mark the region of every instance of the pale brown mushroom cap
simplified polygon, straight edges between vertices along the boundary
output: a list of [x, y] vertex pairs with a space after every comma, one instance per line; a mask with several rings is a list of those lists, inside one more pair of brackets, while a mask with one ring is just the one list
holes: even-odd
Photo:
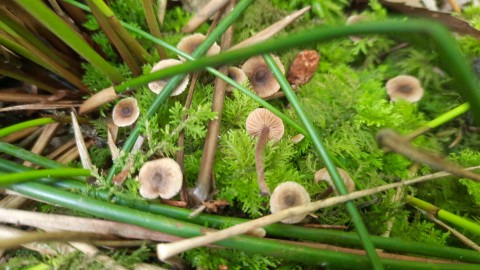
[[[178, 49], [190, 55], [194, 52], [197, 47], [206, 39], [205, 35], [198, 33], [183, 37], [177, 45]], [[207, 56], [211, 56], [219, 53], [221, 49], [219, 45], [215, 42], [209, 49], [206, 54]], [[180, 56], [179, 57], [183, 62], [186, 59]]]
[[[277, 186], [273, 192], [270, 199], [270, 209], [271, 213], [273, 213], [296, 206], [305, 204], [311, 202], [310, 197], [308, 193], [303, 186], [295, 182], [287, 181]], [[301, 222], [307, 215], [307, 213], [304, 214], [290, 217], [283, 220], [280, 222], [291, 224]]]
[[[243, 85], [247, 80], [248, 79], [245, 73], [240, 68], [234, 67], [229, 67], [228, 70], [228, 77], [237, 82], [238, 84]], [[234, 89], [235, 89], [232, 85], [228, 84], [226, 88], [226, 91], [231, 91]]]
[[[256, 56], [249, 59], [243, 64], [242, 69], [248, 78], [251, 85], [256, 93], [259, 97], [264, 98], [272, 95], [280, 89], [280, 85], [279, 84], [267, 65], [262, 56]], [[272, 55], [274, 60], [281, 70], [282, 74], [285, 74], [285, 69], [283, 65], [278, 57]]]
[[115, 125], [119, 127], [123, 127], [131, 125], [138, 119], [140, 113], [136, 99], [132, 97], [128, 97], [119, 101], [114, 107], [112, 113], [112, 119]]
[[[152, 67], [151, 72], [152, 73], [159, 70], [163, 69], [180, 64], [184, 63], [183, 62], [176, 59], [166, 59], [160, 61]], [[163, 89], [168, 82], [170, 78], [163, 78], [165, 79], [155, 81], [148, 83], [148, 86], [150, 90], [157, 94], [159, 94]], [[187, 75], [181, 82], [178, 86], [171, 94], [171, 96], [176, 96], [181, 94], [187, 87], [189, 79], [189, 75]]]
[[[366, 21], [367, 17], [363, 15], [352, 15], [347, 18], [346, 25], [350, 25]], [[349, 37], [353, 42], [357, 42], [363, 39], [363, 37], [358, 35], [350, 35]]]
[[284, 128], [283, 121], [278, 117], [274, 114], [268, 110], [264, 108], [259, 108], [251, 112], [247, 118], [246, 123], [246, 129], [249, 134], [253, 136], [259, 136], [262, 130], [265, 126], [269, 127], [268, 139], [270, 140], [277, 141], [281, 139], [284, 132]]
[[139, 178], [140, 186], [139, 191], [141, 196], [148, 199], [154, 199], [159, 196], [164, 199], [169, 199], [178, 194], [182, 186], [183, 176], [181, 169], [177, 162], [170, 158], [162, 158], [155, 160], [146, 162], [140, 170], [138, 178]]
[[[327, 181], [329, 184], [333, 189], [338, 196], [338, 192], [328, 171], [326, 168], [322, 168], [321, 170], [317, 171], [314, 177], [315, 182], [317, 183], [321, 181]], [[349, 193], [354, 191], [355, 189], [355, 183], [347, 172], [340, 168], [337, 168], [338, 171], [347, 188], [347, 190]]]
[[401, 99], [405, 100], [412, 103], [419, 101], [423, 96], [424, 90], [421, 86], [420, 81], [416, 78], [412, 76], [406, 75], [400, 75], [387, 81], [386, 85], [387, 93], [392, 101], [395, 101]]

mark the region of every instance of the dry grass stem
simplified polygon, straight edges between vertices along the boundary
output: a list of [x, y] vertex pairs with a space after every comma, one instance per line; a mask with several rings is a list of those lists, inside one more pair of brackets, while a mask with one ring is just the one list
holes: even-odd
[[[57, 160], [59, 163], [66, 164], [72, 161], [77, 159], [79, 157], [79, 153], [77, 147], [73, 147], [68, 151], [64, 153], [64, 154], [57, 158]], [[87, 149], [93, 145], [93, 141], [92, 140], [88, 140], [85, 145], [85, 146]]]
[[[60, 126], [60, 123], [53, 123], [47, 125], [43, 128], [42, 132], [35, 143], [31, 150], [32, 153], [41, 155], [42, 153], [48, 145]], [[28, 167], [32, 167], [33, 164], [31, 162], [25, 161], [23, 165]]]
[[279, 32], [285, 28], [293, 22], [310, 9], [310, 5], [287, 16], [283, 19], [275, 23], [251, 37], [230, 48], [230, 50], [233, 50], [242, 48], [253, 45], [266, 40], [272, 37]]
[[438, 219], [432, 214], [427, 212], [427, 211], [417, 208], [421, 213], [425, 215], [432, 221], [452, 234], [463, 243], [467, 246], [477, 251], [480, 251], [480, 246], [479, 246], [474, 242], [470, 239], [458, 231], [442, 221]]
[[[319, 209], [336, 205], [342, 203], [374, 194], [380, 192], [399, 187], [418, 183], [450, 175], [450, 173], [442, 172], [420, 177], [410, 180], [385, 185], [365, 190], [353, 192], [347, 195], [334, 197], [286, 209], [276, 213], [243, 223], [235, 225], [226, 229], [210, 233], [206, 235], [196, 237], [168, 244], [161, 244], [157, 245], [157, 257], [161, 260], [193, 248], [199, 247], [231, 237], [246, 233], [248, 231], [258, 228], [264, 227], [290, 217], [312, 212], [316, 211]], [[469, 168], [469, 170], [479, 169], [479, 166]]]
[[75, 139], [72, 139], [67, 142], [63, 144], [48, 155], [47, 158], [51, 159], [53, 160], [58, 158], [61, 154], [65, 153], [68, 149], [72, 148], [75, 144]]
[[195, 16], [191, 18], [187, 25], [182, 28], [182, 32], [189, 33], [191, 33], [195, 31], [201, 24], [205, 22], [210, 18], [218, 11], [226, 5], [229, 1], [230, 0], [211, 0], [208, 4], [203, 7]]
[[90, 157], [83, 136], [75, 114], [72, 110], [71, 115], [72, 121], [72, 125], [74, 132], [76, 144], [83, 168], [88, 169], [91, 171], [94, 170], [93, 164]]
[[78, 107], [82, 106], [80, 105], [82, 104], [69, 102], [66, 104], [58, 104], [60, 103], [52, 104], [38, 103], [32, 104], [28, 104], [13, 106], [2, 108], [1, 107], [0, 112], [16, 111], [23, 110], [45, 110], [64, 109], [68, 109]]
[[40, 129], [42, 127], [35, 126], [37, 127], [32, 127], [21, 130], [17, 132], [12, 133], [2, 138], [3, 141], [8, 143], [12, 143], [16, 141], [26, 137], [34, 133]]
[[79, 112], [80, 115], [88, 113], [96, 109], [102, 105], [115, 100], [119, 97], [116, 92], [113, 86], [112, 86], [105, 89], [104, 89], [88, 98], [80, 107]]
[[132, 225], [116, 222], [90, 218], [84, 218], [61, 215], [39, 213], [28, 211], [13, 209], [6, 209], [0, 208], [0, 222], [4, 223], [25, 225], [51, 231], [65, 230], [88, 233], [105, 234], [110, 234], [125, 238], [133, 239], [148, 240], [160, 242], [168, 242], [177, 241], [182, 238], [159, 232]]

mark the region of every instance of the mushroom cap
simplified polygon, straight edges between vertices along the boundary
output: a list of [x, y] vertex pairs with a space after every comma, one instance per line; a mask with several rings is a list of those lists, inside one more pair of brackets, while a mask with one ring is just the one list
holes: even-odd
[[[194, 52], [197, 47], [206, 39], [206, 36], [202, 34], [198, 33], [183, 37], [177, 45], [178, 49], [190, 55]], [[209, 49], [206, 54], [207, 56], [211, 56], [219, 53], [221, 49], [219, 45], [215, 42]], [[180, 56], [179, 57], [183, 62], [186, 59]]]
[[423, 97], [424, 91], [418, 79], [412, 76], [406, 75], [400, 75], [387, 81], [386, 86], [387, 92], [391, 100], [394, 101], [401, 99], [405, 100], [411, 103], [417, 102]]
[[[346, 25], [350, 25], [366, 21], [367, 17], [363, 15], [352, 15], [347, 18]], [[350, 35], [349, 37], [353, 42], [357, 42], [363, 39], [363, 37], [358, 35]]]
[[132, 97], [128, 97], [121, 100], [114, 106], [112, 113], [112, 119], [115, 125], [119, 127], [123, 127], [131, 125], [138, 119], [140, 113], [136, 99]]
[[278, 117], [274, 114], [268, 110], [264, 108], [258, 108], [251, 112], [247, 118], [246, 123], [246, 129], [249, 134], [253, 136], [259, 136], [262, 130], [265, 126], [269, 127], [268, 139], [270, 140], [277, 141], [281, 139], [284, 132], [284, 128], [283, 121]]
[[[326, 168], [323, 168], [316, 172], [316, 173], [314, 177], [315, 182], [317, 183], [321, 181], [327, 181], [329, 184], [334, 190], [337, 195], [339, 193], [338, 192], [328, 171]], [[355, 189], [355, 184], [354, 182], [348, 173], [344, 170], [340, 168], [337, 168], [338, 171], [347, 188], [347, 190], [349, 193], [354, 191]]]
[[[246, 75], [243, 71], [242, 69], [235, 67], [229, 67], [228, 70], [228, 77], [235, 81], [239, 84], [241, 85], [244, 84], [247, 79], [248, 79]], [[231, 91], [234, 89], [235, 89], [232, 85], [228, 84], [226, 88], [226, 91]]]
[[[152, 67], [151, 72], [151, 73], [165, 68], [180, 64], [184, 63], [183, 62], [176, 59], [166, 59], [160, 61]], [[148, 86], [150, 90], [157, 94], [159, 94], [163, 89], [168, 82], [170, 78], [166, 78], [159, 80], [148, 83]], [[181, 82], [178, 86], [171, 94], [171, 96], [176, 96], [181, 94], [186, 88], [188, 84], [189, 79], [189, 75], [187, 75]]]
[[[308, 203], [311, 201], [308, 193], [303, 186], [295, 182], [291, 181], [287, 181], [277, 186], [273, 192], [270, 199], [270, 209], [271, 213], [275, 213], [282, 210], [296, 206]], [[307, 213], [304, 214], [290, 217], [283, 220], [280, 222], [290, 224], [297, 223], [303, 220], [307, 215]]]
[[[280, 85], [279, 84], [261, 55], [249, 58], [242, 66], [242, 69], [248, 78], [251, 85], [256, 93], [259, 97], [264, 98], [272, 95], [280, 89]], [[284, 75], [286, 70], [278, 57], [272, 55], [274, 60], [281, 70]]]
[[180, 167], [176, 161], [170, 158], [162, 158], [155, 160], [146, 162], [140, 170], [139, 175], [140, 188], [139, 191], [141, 196], [148, 199], [154, 199], [159, 196], [164, 199], [169, 199], [178, 194], [182, 186], [183, 179], [183, 175]]

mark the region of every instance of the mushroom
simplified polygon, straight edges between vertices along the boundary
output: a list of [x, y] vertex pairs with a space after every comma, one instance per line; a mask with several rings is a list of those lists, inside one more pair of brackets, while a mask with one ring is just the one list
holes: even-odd
[[[248, 79], [245, 73], [240, 68], [234, 67], [229, 67], [228, 70], [228, 74], [227, 74], [229, 78], [235, 81], [239, 84], [241, 85], [244, 84], [247, 79]], [[235, 89], [232, 85], [228, 84], [225, 90], [230, 92], [234, 89]]]
[[[318, 183], [321, 181], [327, 181], [329, 185], [329, 188], [323, 193], [322, 197], [324, 197], [331, 193], [332, 189], [338, 196], [338, 192], [327, 169], [323, 168], [316, 172], [316, 173], [314, 177], [315, 182]], [[354, 182], [347, 172], [340, 168], [337, 168], [338, 171], [347, 188], [348, 193], [355, 191], [355, 184]]]
[[424, 93], [424, 89], [422, 88], [418, 79], [412, 76], [406, 75], [400, 75], [387, 81], [386, 85], [387, 93], [392, 101], [395, 101], [401, 99], [405, 100], [410, 103], [413, 103], [418, 101], [422, 98]]
[[[268, 66], [264, 60], [262, 56], [256, 56], [249, 59], [243, 64], [242, 69], [248, 78], [253, 89], [259, 97], [264, 98], [272, 95], [280, 89], [280, 86], [276, 79], [270, 70]], [[279, 67], [283, 74], [285, 74], [285, 69], [278, 57], [272, 55], [273, 59]]]
[[159, 196], [164, 199], [169, 199], [178, 194], [182, 186], [183, 179], [183, 175], [180, 167], [176, 161], [170, 158], [163, 158], [146, 162], [140, 170], [138, 178], [140, 183], [140, 187], [139, 191], [141, 196], [148, 199], [154, 199]]
[[[363, 15], [352, 15], [347, 18], [346, 25], [350, 25], [366, 21], [367, 19], [367, 17]], [[358, 42], [363, 39], [363, 37], [358, 35], [350, 35], [349, 38], [354, 42]]]
[[[180, 64], [184, 63], [183, 62], [175, 59], [166, 59], [160, 61], [152, 67], [151, 72], [151, 73], [165, 68]], [[170, 80], [167, 78], [164, 79], [155, 81], [148, 83], [148, 86], [150, 90], [157, 94], [159, 94]], [[176, 96], [181, 94], [186, 88], [188, 84], [189, 79], [189, 75], [187, 75], [181, 82], [178, 86], [171, 94], [171, 96]]]
[[[270, 210], [272, 214], [288, 208], [305, 204], [310, 203], [310, 197], [308, 193], [303, 186], [295, 182], [291, 181], [286, 182], [282, 183], [275, 188], [271, 196], [270, 201]], [[305, 214], [293, 216], [282, 220], [281, 222], [291, 224], [300, 222], [307, 216], [307, 212]]]
[[268, 110], [263, 108], [259, 108], [250, 113], [246, 121], [246, 130], [250, 135], [258, 137], [258, 140], [255, 153], [256, 159], [257, 180], [262, 196], [270, 195], [270, 191], [265, 181], [265, 177], [263, 167], [262, 154], [262, 150], [264, 146], [268, 139], [275, 141], [280, 140], [283, 135], [284, 131], [284, 126], [282, 120], [278, 117]]
[[[177, 45], [178, 49], [190, 55], [194, 52], [197, 47], [206, 39], [206, 36], [202, 34], [198, 33], [183, 37]], [[209, 49], [206, 54], [208, 56], [214, 55], [219, 53], [221, 49], [219, 45], [215, 42]], [[179, 57], [183, 62], [186, 59], [180, 56]]]
[[136, 121], [140, 114], [136, 98], [130, 97], [120, 100], [114, 107], [112, 113], [112, 119], [115, 125], [119, 127], [123, 127], [131, 125]]
[[298, 134], [292, 137], [290, 140], [293, 144], [297, 144], [301, 142], [304, 138], [304, 135], [300, 133], [301, 134]]

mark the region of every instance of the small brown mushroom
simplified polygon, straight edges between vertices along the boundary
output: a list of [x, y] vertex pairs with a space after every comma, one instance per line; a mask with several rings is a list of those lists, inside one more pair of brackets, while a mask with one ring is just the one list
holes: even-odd
[[250, 113], [246, 121], [246, 130], [250, 135], [258, 137], [258, 140], [255, 153], [256, 159], [257, 180], [262, 196], [270, 195], [270, 191], [265, 181], [262, 157], [262, 150], [268, 139], [271, 140], [276, 141], [280, 140], [284, 132], [284, 126], [282, 120], [267, 109], [259, 108]]
[[[243, 64], [242, 69], [248, 78], [251, 85], [256, 93], [259, 97], [264, 98], [272, 95], [280, 89], [280, 85], [279, 84], [267, 65], [262, 56], [256, 56], [249, 59]], [[273, 59], [279, 67], [283, 74], [285, 73], [285, 69], [283, 65], [278, 57], [272, 55]]]
[[422, 98], [424, 93], [424, 89], [422, 88], [418, 79], [412, 76], [406, 75], [400, 75], [387, 81], [386, 85], [387, 93], [392, 101], [395, 101], [401, 99], [405, 100], [411, 103], [417, 102]]
[[[197, 47], [206, 39], [205, 35], [198, 33], [183, 37], [177, 45], [178, 49], [190, 55], [194, 52]], [[215, 42], [209, 49], [206, 54], [207, 56], [211, 56], [219, 53], [221, 49], [219, 45]], [[186, 59], [180, 56], [179, 57], [183, 62]]]
[[[288, 208], [305, 204], [310, 203], [310, 197], [308, 193], [303, 186], [295, 182], [287, 181], [277, 186], [274, 190], [270, 199], [270, 210], [272, 214]], [[300, 222], [307, 216], [307, 212], [306, 214], [299, 215], [290, 217], [283, 220], [280, 222], [291, 224]]]
[[314, 50], [304, 50], [298, 54], [290, 66], [288, 72], [287, 78], [289, 83], [297, 86], [305, 84], [311, 80], [317, 69], [320, 58], [319, 54]]
[[[240, 68], [234, 67], [229, 67], [228, 70], [228, 77], [233, 80], [237, 82], [238, 84], [243, 85], [247, 80], [248, 79], [244, 72]], [[228, 84], [225, 90], [230, 92], [234, 89], [235, 89], [232, 85]]]
[[293, 144], [297, 144], [301, 142], [304, 138], [304, 135], [300, 133], [301, 134], [298, 134], [292, 137], [290, 140]]
[[128, 97], [121, 100], [114, 106], [112, 113], [112, 119], [115, 125], [119, 127], [123, 127], [131, 125], [138, 119], [140, 113], [136, 99], [132, 97]]
[[148, 199], [154, 199], [159, 196], [164, 199], [169, 199], [178, 194], [182, 186], [183, 179], [183, 175], [180, 167], [176, 161], [170, 158], [162, 158], [155, 160], [146, 162], [140, 170], [139, 175], [140, 187], [139, 191], [141, 196]]
[[[166, 59], [160, 61], [152, 67], [151, 72], [151, 73], [162, 69], [180, 64], [184, 63], [183, 62], [175, 59]], [[159, 80], [148, 83], [149, 89], [155, 93], [158, 94], [160, 93], [168, 82], [170, 80], [167, 78]], [[178, 86], [171, 94], [171, 96], [176, 96], [181, 94], [186, 88], [188, 84], [189, 79], [189, 75], [187, 75], [181, 82]]]
[[[329, 185], [329, 190], [328, 188], [326, 192], [324, 192], [324, 196], [327, 196], [333, 190], [338, 196], [338, 192], [327, 169], [325, 168], [320, 169], [322, 170], [317, 171], [314, 177], [315, 182], [317, 183], [321, 181], [327, 181]], [[338, 171], [340, 175], [346, 186], [347, 190], [349, 193], [354, 191], [355, 189], [355, 184], [354, 182], [347, 172], [340, 168], [337, 168]]]

